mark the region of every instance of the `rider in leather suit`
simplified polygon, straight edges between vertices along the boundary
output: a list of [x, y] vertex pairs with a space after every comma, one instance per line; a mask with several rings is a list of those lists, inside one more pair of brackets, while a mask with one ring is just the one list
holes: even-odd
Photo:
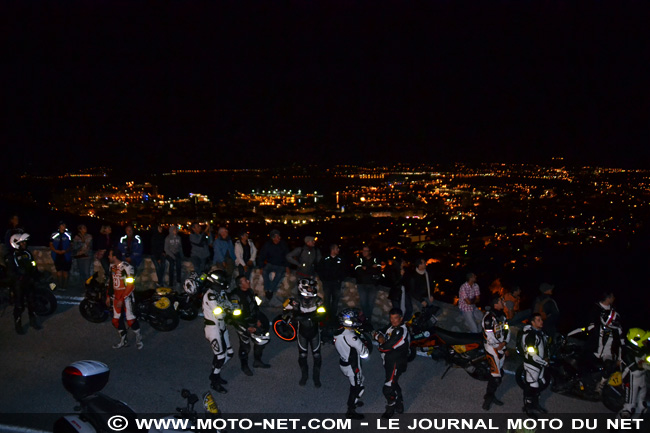
[[490, 370], [491, 376], [488, 382], [483, 404], [482, 408], [488, 411], [493, 403], [501, 407], [504, 403], [496, 398], [495, 393], [501, 383], [503, 375], [503, 367], [505, 360], [505, 356], [506, 346], [510, 339], [509, 329], [506, 317], [503, 311], [505, 307], [505, 303], [501, 297], [496, 297], [492, 299], [492, 309], [485, 314], [482, 320], [482, 325], [484, 341], [484, 346]]
[[308, 379], [308, 350], [310, 346], [314, 361], [313, 376], [314, 384], [316, 388], [321, 388], [320, 375], [320, 371], [322, 362], [321, 353], [321, 333], [319, 322], [323, 320], [326, 312], [323, 303], [323, 299], [317, 296], [318, 284], [313, 278], [303, 278], [298, 283], [298, 287], [299, 297], [287, 299], [284, 304], [284, 311], [292, 313], [297, 324], [297, 336], [299, 355], [298, 361], [301, 372], [300, 386], [304, 386]]
[[548, 338], [542, 329], [543, 325], [543, 320], [540, 313], [534, 313], [531, 317], [530, 324], [525, 326], [521, 335], [520, 344], [524, 354], [525, 384], [524, 391], [524, 403], [523, 412], [533, 416], [536, 412], [547, 413], [547, 410], [539, 404], [540, 385], [545, 383], [544, 369], [548, 364], [547, 355]]

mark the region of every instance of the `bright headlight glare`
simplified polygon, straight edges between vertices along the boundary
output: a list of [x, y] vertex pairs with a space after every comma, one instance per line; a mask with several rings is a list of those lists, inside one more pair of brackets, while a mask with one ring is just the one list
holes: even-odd
[[255, 301], [258, 306], [260, 306], [262, 303], [263, 302], [261, 298], [257, 296], [255, 296]]
[[232, 314], [234, 315], [232, 316], [237, 316], [241, 315], [242, 312], [241, 309], [235, 309], [236, 310], [233, 310]]
[[132, 283], [136, 280], [132, 277], [127, 277], [125, 280], [126, 283]]
[[326, 311], [324, 307], [320, 306], [322, 307], [318, 307], [317, 309], [317, 313], [325, 313], [325, 311]]
[[536, 352], [535, 348], [531, 346], [532, 347], [528, 347], [527, 349], [528, 353], [534, 353]]
[[223, 309], [221, 307], [217, 306], [213, 311], [213, 313], [215, 316], [219, 315], [223, 313]]

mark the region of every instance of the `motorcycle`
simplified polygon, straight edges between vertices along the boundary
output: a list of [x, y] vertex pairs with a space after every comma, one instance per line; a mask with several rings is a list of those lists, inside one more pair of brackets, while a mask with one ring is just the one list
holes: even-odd
[[[100, 392], [108, 383], [110, 371], [107, 365], [101, 362], [89, 360], [75, 362], [65, 367], [62, 373], [62, 381], [65, 389], [71, 394], [78, 404], [75, 408], [78, 414], [62, 416], [54, 424], [52, 433], [110, 433], [126, 429], [127, 432], [139, 432], [136, 421], [137, 415], [126, 403], [112, 398]], [[183, 388], [180, 395], [186, 400], [186, 406], [182, 408], [176, 408], [177, 414], [165, 418], [176, 418], [188, 420], [190, 425], [196, 425], [198, 414], [194, 407], [199, 400], [198, 396]], [[215, 416], [220, 412], [211, 393], [207, 391], [203, 396], [203, 405], [208, 415]], [[115, 415], [119, 415], [119, 421], [129, 423], [122, 428], [115, 423]], [[149, 432], [157, 431], [153, 425]]]
[[[545, 383], [540, 385], [540, 391], [550, 386], [552, 392], [589, 401], [601, 401], [611, 412], [619, 412], [623, 407], [625, 399], [625, 391], [622, 384], [622, 376], [620, 371], [613, 372], [599, 394], [595, 389], [603, 376], [604, 367], [597, 365], [588, 365], [583, 361], [583, 346], [576, 340], [569, 341], [566, 336], [559, 334], [557, 338], [549, 343], [549, 365], [545, 369]], [[517, 384], [523, 389], [525, 385], [525, 371], [523, 364], [514, 372]], [[517, 352], [523, 356], [522, 349], [517, 346]]]
[[[38, 273], [34, 279], [33, 295], [34, 297], [34, 311], [37, 316], [47, 316], [53, 314], [56, 309], [58, 304], [54, 292], [57, 286], [53, 281], [52, 275], [46, 271]], [[11, 278], [6, 275], [4, 267], [1, 267], [0, 284], [0, 307], [6, 308], [7, 306], [14, 305], [14, 296], [13, 292], [14, 282]]]
[[[152, 289], [141, 292], [134, 292], [135, 299], [134, 308], [136, 317], [147, 322], [156, 330], [165, 332], [175, 329], [179, 323], [179, 315], [176, 311], [173, 299], [173, 290], [168, 288], [159, 288], [154, 290]], [[79, 305], [81, 315], [87, 320], [94, 323], [100, 323], [106, 321], [112, 314], [112, 297], [108, 298], [107, 284], [98, 282], [96, 273], [85, 282], [86, 289], [84, 298]]]
[[472, 377], [478, 380], [485, 381], [490, 378], [490, 371], [483, 344], [483, 336], [479, 333], [462, 333], [450, 331], [437, 327], [437, 319], [434, 314], [439, 311], [439, 307], [431, 305], [424, 308], [422, 312], [416, 315], [406, 324], [411, 336], [411, 350], [409, 361], [414, 359], [417, 351], [424, 351], [435, 361], [444, 360], [448, 366], [441, 378], [443, 378], [452, 367], [462, 368]]

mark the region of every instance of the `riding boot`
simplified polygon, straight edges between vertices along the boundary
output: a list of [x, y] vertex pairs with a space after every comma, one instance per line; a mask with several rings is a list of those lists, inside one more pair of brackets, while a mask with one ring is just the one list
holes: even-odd
[[349, 407], [345, 415], [347, 419], [353, 419], [360, 420], [365, 418], [365, 416], [364, 415], [357, 412], [356, 413], [355, 407]]
[[299, 364], [301, 372], [301, 378], [299, 382], [300, 387], [301, 386], [305, 386], [307, 382], [308, 378], [308, 368], [307, 359], [303, 357], [299, 358]]
[[488, 411], [486, 410], [490, 410], [491, 406], [494, 401], [494, 397], [495, 396], [486, 394], [484, 397], [484, 401], [482, 405], [482, 409]]
[[272, 366], [271, 365], [263, 362], [261, 358], [264, 348], [265, 347], [256, 345], [254, 347], [254, 360], [253, 367], [256, 368], [269, 368]]
[[24, 328], [23, 327], [21, 318], [20, 316], [15, 319], [15, 331], [20, 335], [24, 335], [26, 332]]
[[388, 405], [385, 407], [385, 411], [382, 415], [381, 417], [385, 419], [389, 419], [390, 418], [395, 414], [396, 408], [396, 404], [391, 404], [393, 405]]
[[220, 393], [224, 394], [228, 392], [222, 385], [222, 382], [219, 373], [213, 373], [210, 375], [211, 387], [211, 388], [219, 393]]
[[248, 363], [248, 358], [240, 358], [241, 366], [242, 371], [248, 376], [253, 376], [253, 373], [251, 369], [249, 368]]
[[140, 329], [134, 331], [136, 336], [136, 345], [137, 349], [141, 349], [143, 348], [143, 344], [142, 340], [141, 331]]
[[322, 385], [320, 379], [320, 375], [321, 365], [322, 361], [320, 357], [314, 359], [313, 376], [313, 378], [314, 384], [316, 388], [320, 388]]
[[43, 328], [38, 317], [35, 315], [31, 315], [29, 318], [31, 327], [37, 330], [39, 330], [43, 329]]
[[399, 414], [402, 414], [404, 411], [404, 407], [403, 402], [397, 402], [395, 405], [395, 412]]
[[534, 408], [540, 412], [545, 414], [549, 412], [544, 408], [544, 407], [540, 405], [539, 400], [539, 392], [534, 396], [533, 400], [533, 404]]
[[120, 341], [116, 344], [112, 346], [115, 349], [119, 349], [123, 347], [127, 347], [128, 345], [127, 334], [126, 330], [118, 330], [118, 334], [120, 337]]

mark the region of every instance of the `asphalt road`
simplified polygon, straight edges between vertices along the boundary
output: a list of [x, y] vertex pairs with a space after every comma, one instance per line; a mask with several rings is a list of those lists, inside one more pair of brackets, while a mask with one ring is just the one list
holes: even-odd
[[[91, 359], [105, 362], [111, 369], [110, 381], [103, 393], [126, 402], [138, 413], [171, 413], [183, 403], [179, 390], [186, 388], [198, 394], [208, 391], [212, 353], [203, 333], [202, 319], [181, 323], [176, 330], [166, 333], [155, 331], [146, 323], [142, 324], [144, 348], [138, 351], [134, 345], [116, 351], [112, 346], [119, 338], [110, 322], [95, 324], [85, 321], [75, 305], [59, 305], [57, 312], [43, 321], [44, 329], [37, 331], [30, 328], [26, 335], [16, 335], [12, 325], [12, 308], [7, 308], [0, 318], [0, 416], [19, 412], [22, 425], [38, 427], [44, 417], [32, 417], [27, 414], [45, 414], [48, 423], [65, 413], [72, 413], [75, 402], [62, 386], [61, 373], [65, 365], [78, 360]], [[284, 342], [274, 336], [265, 351], [264, 359], [273, 366], [267, 370], [256, 370], [253, 377], [245, 376], [241, 371], [236, 357], [223, 368], [222, 376], [229, 381], [227, 395], [213, 393], [223, 413], [303, 413], [344, 414], [349, 384], [339, 370], [337, 353], [331, 343], [323, 346], [322, 388], [316, 389], [311, 381], [304, 387], [299, 386], [298, 354], [296, 344]], [[416, 357], [401, 380], [407, 412], [424, 414], [483, 413], [481, 406], [486, 383], [474, 380], [461, 369], [452, 370], [441, 380], [445, 366], [425, 357]], [[381, 413], [384, 409], [384, 399], [381, 392], [384, 374], [379, 354], [375, 351], [363, 367], [366, 380], [365, 404], [360, 413]], [[608, 411], [602, 404], [576, 400], [546, 391], [541, 401], [551, 413], [602, 413]], [[493, 408], [493, 412], [516, 413], [522, 409], [522, 393], [511, 374], [506, 376], [498, 394], [506, 405]], [[231, 330], [231, 342], [237, 352], [237, 336]]]

